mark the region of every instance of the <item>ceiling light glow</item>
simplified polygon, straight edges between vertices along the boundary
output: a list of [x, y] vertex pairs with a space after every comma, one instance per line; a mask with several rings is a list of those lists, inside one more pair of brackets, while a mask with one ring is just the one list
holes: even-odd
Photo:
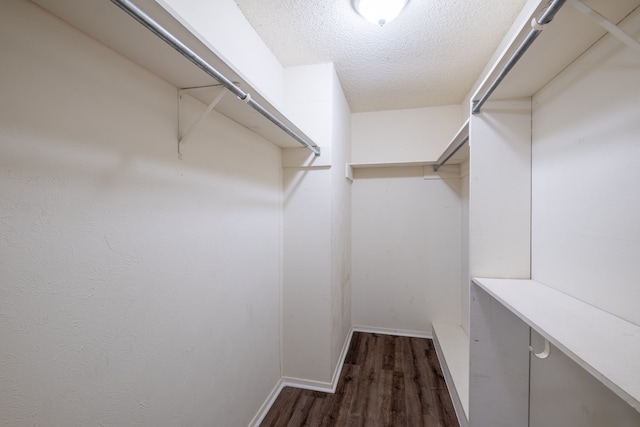
[[408, 0], [353, 0], [353, 6], [356, 11], [367, 20], [382, 27], [387, 23], [396, 18], [405, 6]]

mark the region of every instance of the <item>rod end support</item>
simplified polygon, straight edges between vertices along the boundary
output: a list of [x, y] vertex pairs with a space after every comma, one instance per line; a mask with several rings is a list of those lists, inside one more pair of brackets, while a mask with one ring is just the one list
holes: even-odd
[[472, 103], [471, 113], [474, 115], [480, 113], [479, 100], [473, 100]]

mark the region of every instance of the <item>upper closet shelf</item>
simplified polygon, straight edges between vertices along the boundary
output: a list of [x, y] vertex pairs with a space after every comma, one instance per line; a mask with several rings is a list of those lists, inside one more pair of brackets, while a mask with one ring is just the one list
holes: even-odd
[[515, 314], [552, 344], [581, 366], [634, 408], [640, 412], [640, 326], [631, 323], [533, 280], [473, 278], [473, 282]]
[[[524, 98], [532, 96], [565, 68], [608, 32], [593, 17], [593, 13], [587, 13], [587, 9], [594, 11], [604, 19], [614, 24], [618, 24], [635, 9], [640, 5], [640, 0], [580, 0], [552, 0], [540, 0], [529, 8], [521, 22], [520, 27], [496, 60], [472, 98], [472, 102], [479, 100], [490, 90], [496, 80], [500, 78], [500, 83], [491, 96], [491, 100], [498, 100]], [[546, 13], [551, 8], [552, 21], [539, 27], [538, 24]], [[540, 29], [524, 52], [519, 52], [536, 28]], [[500, 76], [504, 69], [512, 67], [507, 76]]]
[[[179, 52], [111, 1], [103, 0], [32, 0], [50, 12], [178, 88], [189, 88], [208, 87], [219, 84], [209, 73]], [[239, 89], [231, 91], [237, 96], [224, 96], [216, 106], [216, 110], [278, 146], [284, 148], [300, 147], [301, 139], [311, 146], [317, 146], [307, 135], [252, 86], [242, 75], [154, 0], [134, 0], [134, 4], [148, 17], [226, 79]], [[216, 91], [194, 90], [191, 94], [206, 104], [210, 104]], [[277, 121], [290, 130], [298, 139], [281, 128]], [[251, 95], [242, 100], [237, 97], [243, 94]]]
[[469, 158], [468, 140], [469, 136], [469, 120], [468, 118], [452, 139], [439, 157], [435, 160], [384, 162], [352, 163], [350, 165], [351, 168], [365, 168], [388, 167], [428, 166], [432, 166], [436, 172], [443, 164], [460, 164]]

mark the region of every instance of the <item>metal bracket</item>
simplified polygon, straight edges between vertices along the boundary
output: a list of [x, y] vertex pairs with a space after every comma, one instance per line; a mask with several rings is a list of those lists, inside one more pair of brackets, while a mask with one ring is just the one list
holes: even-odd
[[590, 18], [604, 29], [629, 47], [640, 53], [640, 43], [621, 29], [615, 24], [613, 23], [593, 9], [579, 0], [571, 0], [570, 4], [578, 10]]
[[[196, 127], [215, 107], [223, 97], [226, 92], [226, 88], [221, 85], [214, 85], [212, 86], [208, 86], [193, 88], [184, 88], [178, 90], [178, 100], [179, 104], [178, 113], [178, 155], [181, 160], [182, 157], [182, 146], [186, 141]], [[221, 87], [220, 91], [198, 117], [184, 133], [181, 133], [180, 118], [181, 102], [184, 93], [188, 93], [188, 91], [195, 89], [208, 88], [212, 87]]]

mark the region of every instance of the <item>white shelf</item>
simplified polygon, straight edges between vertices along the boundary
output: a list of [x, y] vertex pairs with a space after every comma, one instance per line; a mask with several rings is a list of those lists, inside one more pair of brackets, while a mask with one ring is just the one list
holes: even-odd
[[[350, 167], [356, 169], [369, 168], [392, 167], [430, 166], [433, 166], [439, 163], [453, 151], [457, 145], [469, 135], [469, 119], [467, 119], [437, 159], [429, 160], [405, 161], [374, 162], [364, 163], [349, 163]], [[449, 165], [461, 164], [469, 158], [469, 151], [468, 144], [466, 144], [456, 152], [446, 163]]]
[[473, 282], [506, 307], [552, 344], [591, 374], [638, 411], [640, 411], [640, 326], [631, 323], [533, 280], [473, 278]]
[[435, 346], [452, 399], [461, 426], [468, 424], [469, 408], [469, 368], [470, 356], [469, 337], [460, 325], [456, 325], [443, 323], [434, 323], [432, 326]]
[[[501, 83], [489, 100], [499, 100], [523, 98], [532, 96], [572, 62], [581, 55], [607, 32], [581, 12], [567, 2], [560, 10], [552, 21], [544, 27], [544, 30]], [[472, 99], [478, 99], [493, 81], [530, 31], [532, 18], [540, 18], [549, 4], [549, 0], [540, 0], [531, 10], [530, 14], [523, 19], [519, 29], [495, 62]], [[613, 1], [609, 0], [581, 0], [613, 23], [618, 23], [640, 4], [640, 0]]]
[[[132, 18], [109, 0], [32, 0], [53, 14], [178, 88], [190, 88], [217, 85], [217, 82]], [[135, 0], [136, 5], [227, 78], [237, 84], [241, 89], [293, 131], [308, 141], [313, 141], [307, 135], [245, 79], [241, 72], [225, 61], [215, 50], [195, 35], [154, 0]], [[298, 148], [300, 144], [267, 119], [231, 94], [227, 94], [214, 109], [282, 148]], [[217, 93], [216, 88], [209, 90], [193, 90], [190, 94], [207, 105]]]

